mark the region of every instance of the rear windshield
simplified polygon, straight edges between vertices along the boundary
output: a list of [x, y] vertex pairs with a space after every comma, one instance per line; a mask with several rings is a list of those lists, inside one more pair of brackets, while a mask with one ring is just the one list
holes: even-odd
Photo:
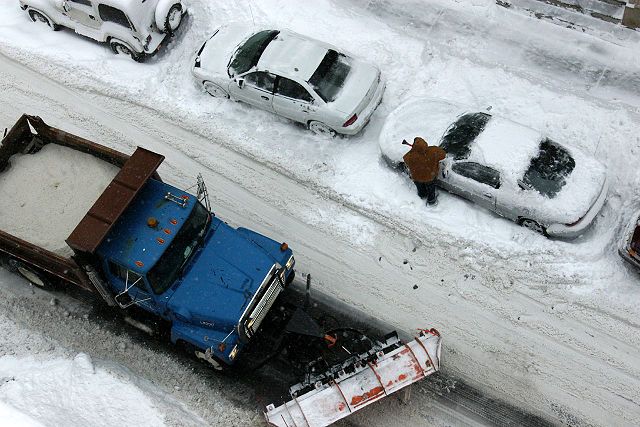
[[351, 67], [346, 56], [333, 50], [328, 50], [324, 58], [308, 82], [325, 102], [330, 102], [334, 101], [341, 90], [350, 71]]
[[575, 161], [565, 149], [549, 139], [546, 139], [541, 142], [538, 155], [532, 159], [530, 165], [523, 178], [525, 184], [545, 196], [553, 199], [566, 183], [566, 179], [571, 173], [575, 166]]
[[440, 145], [446, 152], [457, 160], [464, 159], [468, 157], [470, 153], [472, 143], [484, 129], [491, 117], [489, 114], [478, 112], [480, 113], [470, 113], [460, 116], [449, 128], [442, 139]]
[[256, 66], [262, 54], [269, 44], [279, 33], [279, 31], [271, 30], [264, 30], [253, 35], [237, 49], [230, 62], [228, 72], [231, 77], [245, 72]]

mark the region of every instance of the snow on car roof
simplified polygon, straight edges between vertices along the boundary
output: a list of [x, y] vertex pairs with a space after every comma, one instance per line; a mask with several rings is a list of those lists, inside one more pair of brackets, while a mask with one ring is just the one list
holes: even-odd
[[494, 116], [489, 121], [483, 131], [471, 144], [471, 152], [468, 160], [484, 164], [493, 167], [499, 171], [502, 176], [506, 176], [514, 182], [521, 178], [528, 167], [533, 157], [538, 153], [542, 135], [538, 132], [525, 126]]
[[285, 31], [281, 31], [279, 35], [270, 43], [263, 53], [258, 64], [259, 68], [284, 76], [297, 77], [302, 80], [307, 81], [313, 74], [326, 54], [328, 49], [325, 45], [315, 40], [307, 38], [297, 34]]

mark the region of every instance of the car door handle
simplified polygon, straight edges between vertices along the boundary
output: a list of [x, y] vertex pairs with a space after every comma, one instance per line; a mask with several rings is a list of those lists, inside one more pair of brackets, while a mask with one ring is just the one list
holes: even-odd
[[271, 99], [267, 96], [262, 96], [260, 97], [264, 100], [269, 100]]

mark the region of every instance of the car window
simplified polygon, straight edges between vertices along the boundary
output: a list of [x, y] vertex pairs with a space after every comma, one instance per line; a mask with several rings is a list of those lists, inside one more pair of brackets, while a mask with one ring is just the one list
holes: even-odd
[[292, 80], [280, 77], [276, 90], [276, 94], [282, 96], [308, 102], [312, 102], [313, 98], [309, 93], [303, 86]]
[[265, 30], [257, 33], [250, 37], [247, 41], [240, 45], [232, 57], [229, 64], [228, 71], [228, 75], [233, 76], [244, 73], [257, 65], [262, 54], [272, 40], [276, 38], [280, 31], [270, 30]]
[[566, 184], [566, 179], [571, 173], [575, 167], [575, 162], [567, 150], [549, 139], [545, 139], [541, 142], [537, 156], [532, 159], [528, 168], [523, 177], [524, 183], [529, 187], [552, 199], [562, 188]]
[[127, 28], [131, 28], [131, 25], [125, 13], [118, 9], [101, 3], [98, 7], [99, 14], [101, 19], [105, 22], [112, 22], [118, 24]]
[[455, 173], [490, 186], [496, 189], [500, 188], [500, 176], [499, 172], [492, 168], [473, 162], [457, 162], [453, 164], [452, 169]]
[[92, 6], [90, 0], [69, 0], [70, 2], [84, 5], [88, 6]]
[[348, 59], [345, 55], [330, 49], [327, 53], [308, 82], [325, 102], [330, 102], [334, 101], [341, 90], [348, 75], [351, 69]]
[[273, 93], [274, 89], [275, 82], [276, 76], [272, 74], [265, 72], [254, 72], [248, 74], [244, 76], [245, 84], [251, 85], [263, 90]]
[[441, 141], [440, 145], [448, 154], [453, 156], [457, 160], [466, 159], [469, 155], [471, 150], [471, 146], [473, 142], [484, 129], [492, 116], [488, 114], [479, 112], [480, 113], [470, 113], [460, 116], [447, 130]]

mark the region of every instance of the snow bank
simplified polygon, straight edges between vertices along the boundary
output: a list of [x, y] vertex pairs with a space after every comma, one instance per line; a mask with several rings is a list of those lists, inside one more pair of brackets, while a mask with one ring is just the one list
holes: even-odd
[[65, 240], [115, 176], [119, 170], [116, 166], [85, 153], [55, 144], [47, 144], [38, 153], [26, 155], [18, 154], [12, 157], [10, 168], [0, 174], [0, 198], [11, 203], [0, 203], [0, 229], [22, 239], [52, 251], [62, 254], [68, 254], [70, 250], [66, 245]]
[[43, 427], [45, 425], [40, 423], [31, 417], [7, 404], [0, 401], [0, 420], [2, 425], [14, 427]]

